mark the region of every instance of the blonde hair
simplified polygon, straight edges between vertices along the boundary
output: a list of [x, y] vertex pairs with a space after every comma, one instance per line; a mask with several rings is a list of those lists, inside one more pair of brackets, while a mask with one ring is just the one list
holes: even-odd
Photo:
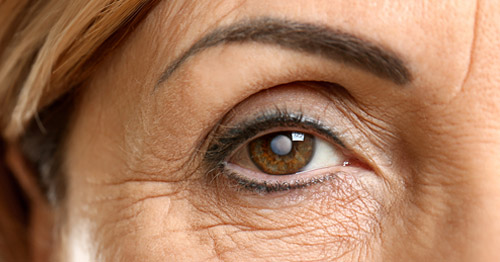
[[5, 138], [11, 140], [19, 136], [26, 125], [40, 109], [46, 106], [67, 91], [84, 80], [103, 56], [120, 42], [147, 11], [158, 1], [154, 0], [108, 0], [104, 1], [46, 0], [31, 1], [23, 0], [3, 0], [0, 5], [0, 40], [0, 127]]
[[[102, 58], [119, 44], [160, 0], [0, 0], [0, 131], [5, 141], [15, 141], [22, 135], [28, 123], [36, 116], [39, 111], [52, 103], [58, 98], [85, 80]], [[0, 261], [27, 261], [29, 256], [28, 248], [27, 223], [21, 221], [28, 219], [28, 214], [20, 215], [23, 197], [18, 190], [2, 190], [0, 198]], [[0, 160], [0, 182], [3, 187], [16, 187], [14, 180], [8, 178], [9, 172], [2, 160]], [[0, 138], [0, 157], [3, 157], [2, 141]]]

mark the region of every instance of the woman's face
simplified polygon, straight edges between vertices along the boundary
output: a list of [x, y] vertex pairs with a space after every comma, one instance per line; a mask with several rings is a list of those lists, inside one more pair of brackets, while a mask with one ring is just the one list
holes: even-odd
[[83, 89], [70, 125], [64, 164], [67, 190], [59, 215], [63, 222], [58, 251], [63, 260], [116, 261], [384, 261], [498, 261], [500, 241], [500, 52], [500, 2], [446, 1], [280, 1], [162, 1], [124, 44], [101, 64]]

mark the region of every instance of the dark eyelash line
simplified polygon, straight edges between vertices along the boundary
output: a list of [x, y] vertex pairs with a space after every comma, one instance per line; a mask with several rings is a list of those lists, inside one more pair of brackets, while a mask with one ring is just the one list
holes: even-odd
[[221, 135], [216, 135], [212, 142], [209, 146], [204, 156], [204, 162], [215, 168], [225, 162], [232, 152], [243, 143], [259, 134], [259, 133], [267, 130], [271, 128], [282, 127], [291, 127], [308, 129], [309, 128], [330, 139], [338, 145], [345, 148], [345, 146], [336, 134], [317, 120], [305, 117], [302, 113], [297, 114], [277, 109], [266, 112], [252, 120], [230, 127], [222, 127], [220, 131]]
[[224, 174], [230, 182], [234, 183], [238, 190], [247, 191], [252, 193], [256, 193], [260, 194], [278, 192], [307, 188], [307, 187], [323, 183], [327, 181], [333, 180], [337, 177], [337, 173], [330, 173], [318, 178], [313, 178], [306, 180], [300, 179], [294, 180], [290, 182], [270, 182], [264, 181], [260, 182], [256, 180], [250, 179], [245, 178], [240, 176], [234, 172], [228, 172], [227, 169], [223, 169]]

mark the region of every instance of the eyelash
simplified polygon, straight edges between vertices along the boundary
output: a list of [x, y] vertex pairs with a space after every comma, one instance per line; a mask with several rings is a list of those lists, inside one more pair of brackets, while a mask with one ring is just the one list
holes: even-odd
[[308, 180], [297, 179], [290, 182], [273, 182], [269, 183], [264, 181], [265, 182], [259, 182], [255, 180], [251, 179], [247, 179], [240, 176], [234, 172], [229, 172], [226, 168], [222, 171], [227, 179], [234, 183], [238, 188], [238, 189], [258, 193], [269, 193], [299, 189], [305, 188], [313, 185], [318, 184], [335, 179], [337, 173], [331, 173], [321, 177], [317, 178], [312, 178]]
[[318, 120], [306, 117], [302, 112], [297, 114], [277, 109], [276, 110], [268, 111], [257, 117], [252, 120], [241, 123], [234, 126], [222, 126], [218, 128], [217, 133], [208, 148], [204, 157], [204, 161], [208, 166], [210, 181], [216, 181], [222, 175], [240, 190], [248, 191], [258, 193], [268, 193], [303, 188], [330, 180], [335, 178], [336, 174], [327, 174], [318, 178], [313, 178], [306, 180], [299, 179], [288, 182], [259, 182], [255, 180], [245, 178], [227, 168], [227, 160], [240, 146], [261, 134], [263, 132], [268, 131], [273, 128], [293, 128], [311, 131], [326, 138], [336, 144], [340, 147], [345, 149], [344, 143], [340, 140], [336, 134]]

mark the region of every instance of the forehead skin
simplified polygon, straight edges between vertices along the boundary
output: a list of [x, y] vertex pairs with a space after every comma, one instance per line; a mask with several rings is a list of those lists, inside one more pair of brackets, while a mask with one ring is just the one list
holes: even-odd
[[[85, 86], [71, 125], [66, 147], [67, 196], [58, 252], [63, 261], [113, 261], [274, 261], [352, 260], [371, 261], [499, 261], [497, 248], [500, 244], [500, 157], [500, 58], [500, 3], [496, 1], [295, 1], [253, 1], [162, 1], [137, 29], [127, 42], [102, 63]], [[354, 200], [354, 215], [348, 216], [334, 199], [311, 198], [304, 206], [304, 214], [316, 214], [315, 220], [302, 220], [295, 207], [262, 207], [255, 209], [229, 199], [225, 206], [210, 206], [205, 200], [215, 194], [193, 178], [201, 175], [199, 145], [204, 143], [209, 132], [224, 114], [253, 94], [278, 85], [305, 80], [336, 82], [344, 86], [356, 102], [343, 108], [352, 120], [347, 132], [358, 139], [351, 141], [353, 151], [371, 166], [382, 183], [375, 185], [376, 196]], [[190, 58], [165, 82], [155, 89], [156, 83], [167, 66], [199, 39], [219, 26], [258, 17], [272, 17], [317, 24], [354, 35], [392, 52], [402, 59], [413, 75], [411, 83], [401, 86], [345, 64], [328, 61], [319, 57], [272, 46], [254, 43], [220, 46], [208, 49]], [[351, 232], [341, 221], [347, 217], [356, 217]], [[281, 214], [287, 214], [282, 225], [295, 225], [279, 229]]]

